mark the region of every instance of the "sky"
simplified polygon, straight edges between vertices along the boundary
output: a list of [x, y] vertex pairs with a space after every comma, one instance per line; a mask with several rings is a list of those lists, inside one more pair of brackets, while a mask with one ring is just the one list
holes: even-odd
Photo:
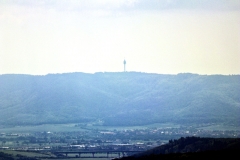
[[218, 74], [240, 74], [240, 0], [234, 0], [121, 0], [0, 0], [0, 74], [20, 74], [43, 75], [55, 73], [83, 72], [87, 73], [104, 72], [121, 72], [124, 70], [123, 61], [126, 60], [126, 70], [129, 71], [165, 74], [194, 73], [207, 75]]

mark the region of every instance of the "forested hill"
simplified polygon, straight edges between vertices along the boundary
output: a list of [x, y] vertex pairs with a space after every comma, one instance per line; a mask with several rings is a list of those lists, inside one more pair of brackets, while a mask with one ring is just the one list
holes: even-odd
[[203, 123], [219, 122], [239, 124], [240, 106], [240, 75], [231, 75], [227, 76], [221, 75], [208, 75], [186, 74], [171, 75], [153, 74], [133, 72], [117, 73], [97, 73], [93, 74], [79, 73], [51, 74], [43, 76], [21, 75], [7, 74], [9, 75], [0, 75], [0, 124], [32, 124], [55, 123], [77, 123], [89, 121], [98, 121], [105, 125], [138, 125], [159, 122], [192, 123]]
[[132, 156], [121, 158], [119, 159], [126, 160], [131, 160], [136, 159], [147, 160], [151, 159], [151, 160], [155, 159], [157, 160], [162, 159], [160, 160], [171, 159], [201, 159], [199, 160], [206, 159], [223, 159], [225, 158], [230, 159], [234, 159], [239, 156], [240, 146], [240, 139], [238, 138], [210, 138], [190, 137], [181, 137], [180, 139], [176, 140], [169, 140], [169, 143], [138, 154]]

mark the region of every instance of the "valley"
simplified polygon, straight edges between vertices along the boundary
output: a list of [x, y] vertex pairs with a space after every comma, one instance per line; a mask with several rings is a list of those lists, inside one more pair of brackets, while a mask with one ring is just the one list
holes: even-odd
[[240, 93], [240, 75], [202, 75], [186, 73], [175, 75], [167, 75], [131, 72], [117, 73], [97, 73], [93, 74], [79, 73], [51, 74], [43, 76], [21, 75], [0, 75], [0, 154], [5, 157], [13, 158], [14, 160], [27, 159], [38, 160], [42, 159], [95, 158], [100, 157], [104, 159], [117, 158], [149, 150], [167, 144], [174, 139], [178, 139], [182, 137], [240, 138], [239, 117], [240, 105], [240, 101], [239, 97]]
[[[91, 157], [96, 152], [102, 152], [94, 156], [106, 156], [106, 153], [113, 152], [110, 156], [117, 158], [124, 150], [127, 157], [126, 151], [131, 151], [142, 152], [167, 143], [172, 139], [177, 139], [181, 137], [189, 137], [193, 136], [198, 137], [227, 138], [240, 138], [240, 130], [238, 126], [224, 126], [224, 124], [200, 124], [188, 126], [167, 123], [165, 124], [154, 124], [150, 125], [126, 127], [120, 126], [115, 126], [105, 127], [96, 125], [94, 123], [68, 124], [50, 124], [35, 126], [16, 126], [0, 127], [0, 133], [1, 150], [7, 152], [11, 151], [20, 152], [24, 155], [25, 152], [34, 152], [39, 154], [44, 153], [48, 153], [47, 156], [39, 155], [38, 158], [42, 156], [45, 158], [62, 157], [68, 157], [68, 158], [81, 156], [84, 157]], [[17, 154], [21, 156], [21, 153]], [[227, 131], [225, 127], [227, 127]]]

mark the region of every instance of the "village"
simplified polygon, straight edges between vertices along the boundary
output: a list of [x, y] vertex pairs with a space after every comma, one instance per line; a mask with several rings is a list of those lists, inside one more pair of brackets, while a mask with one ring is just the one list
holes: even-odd
[[87, 129], [79, 131], [69, 132], [56, 132], [46, 131], [30, 133], [0, 133], [0, 149], [4, 150], [49, 150], [64, 151], [68, 150], [75, 151], [75, 150], [80, 151], [109, 150], [114, 151], [122, 150], [131, 151], [144, 151], [164, 144], [169, 142], [169, 140], [177, 139], [181, 137], [205, 137], [222, 138], [220, 137], [239, 138], [240, 136], [240, 130], [230, 130], [226, 131], [220, 130], [212, 130], [200, 129], [195, 127], [189, 126], [182, 126], [178, 128], [165, 127], [167, 128], [158, 128], [156, 127], [144, 129], [135, 129], [109, 130]]

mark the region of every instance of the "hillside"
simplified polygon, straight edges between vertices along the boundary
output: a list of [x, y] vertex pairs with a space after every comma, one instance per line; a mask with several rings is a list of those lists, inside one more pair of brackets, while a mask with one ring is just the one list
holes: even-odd
[[239, 124], [240, 102], [240, 75], [227, 76], [221, 75], [205, 75], [189, 74], [167, 75], [129, 72], [123, 73], [97, 73], [93, 74], [81, 73], [51, 74], [43, 76], [21, 75], [7, 74], [9, 75], [0, 75], [0, 123], [4, 125], [7, 124], [33, 124], [56, 123], [77, 123], [91, 121], [102, 120], [103, 125], [139, 125], [160, 122], [187, 123], [231, 123]]
[[210, 158], [217, 159], [215, 158], [220, 159], [224, 158], [231, 159], [235, 158], [236, 156], [239, 157], [240, 145], [240, 139], [238, 138], [209, 138], [191, 137], [187, 137], [185, 138], [181, 137], [180, 139], [176, 140], [169, 140], [169, 143], [152, 149], [139, 154], [132, 156], [121, 158], [119, 158], [124, 160], [139, 159], [145, 160], [150, 159], [212, 159]]

